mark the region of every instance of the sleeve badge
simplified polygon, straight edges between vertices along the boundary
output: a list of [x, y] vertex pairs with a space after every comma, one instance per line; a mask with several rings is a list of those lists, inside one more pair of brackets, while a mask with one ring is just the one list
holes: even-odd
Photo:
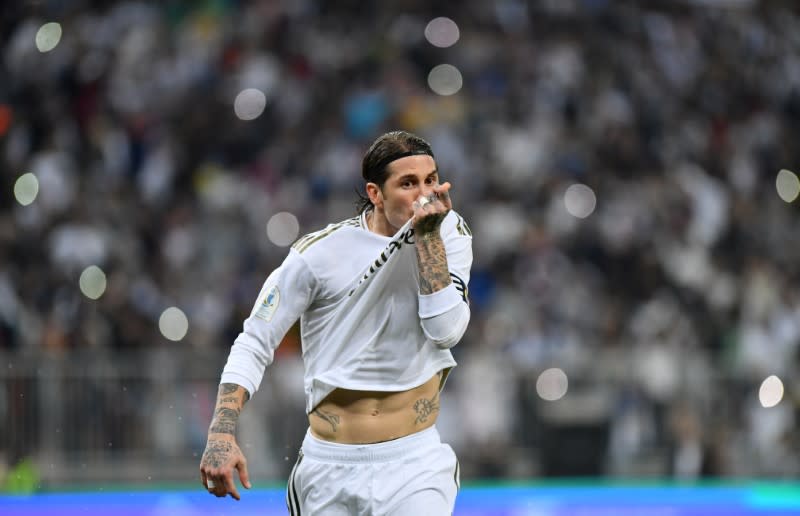
[[274, 315], [274, 314], [278, 307], [280, 300], [280, 293], [277, 284], [268, 290], [256, 312], [255, 315], [267, 322], [270, 322]]

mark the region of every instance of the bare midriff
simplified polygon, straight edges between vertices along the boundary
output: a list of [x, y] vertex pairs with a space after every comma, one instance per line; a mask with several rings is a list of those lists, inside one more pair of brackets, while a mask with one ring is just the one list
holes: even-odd
[[423, 384], [410, 390], [398, 392], [363, 391], [336, 389], [323, 400], [308, 416], [311, 432], [315, 437], [327, 441], [345, 444], [364, 444], [388, 441], [409, 435], [428, 428], [434, 424], [439, 414], [439, 394], [442, 376], [441, 371]]

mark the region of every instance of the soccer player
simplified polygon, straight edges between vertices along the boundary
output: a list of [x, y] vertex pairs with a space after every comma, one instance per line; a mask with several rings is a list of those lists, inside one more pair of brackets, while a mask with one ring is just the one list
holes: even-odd
[[202, 483], [212, 495], [240, 498], [232, 477], [235, 468], [244, 487], [250, 488], [245, 459], [234, 438], [239, 413], [260, 384], [266, 366], [272, 362], [274, 350], [293, 323], [300, 317], [304, 367], [304, 385], [309, 427], [287, 485], [287, 503], [290, 514], [425, 516], [452, 514], [459, 485], [459, 466], [452, 448], [441, 441], [435, 425], [440, 405], [440, 392], [451, 369], [456, 365], [449, 349], [462, 338], [470, 317], [466, 291], [472, 260], [471, 233], [466, 223], [452, 208], [448, 183], [439, 184], [439, 172], [429, 143], [409, 132], [397, 131], [381, 135], [363, 157], [362, 174], [366, 182], [366, 197], [362, 196], [359, 215], [296, 240], [282, 265], [268, 276], [241, 334], [236, 338], [223, 371], [216, 406], [200, 468]]

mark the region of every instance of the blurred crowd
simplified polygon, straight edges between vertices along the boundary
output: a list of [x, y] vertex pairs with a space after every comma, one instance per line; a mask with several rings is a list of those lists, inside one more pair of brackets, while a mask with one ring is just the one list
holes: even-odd
[[[455, 207], [472, 226], [475, 259], [470, 286], [472, 318], [466, 337], [453, 351], [460, 365], [448, 381], [439, 427], [460, 455], [465, 477], [499, 478], [571, 475], [664, 476], [795, 476], [800, 474], [800, 248], [797, 203], [786, 203], [775, 190], [778, 171], [800, 169], [800, 5], [781, 0], [612, 1], [608, 0], [315, 2], [310, 0], [165, 2], [43, 0], [0, 6], [0, 105], [8, 121], [0, 129], [0, 357], [103, 355], [111, 360], [141, 351], [209, 354], [219, 369], [266, 276], [283, 260], [289, 248], [268, 238], [267, 223], [274, 214], [287, 211], [299, 220], [299, 236], [355, 214], [361, 157], [375, 136], [397, 127], [415, 132], [431, 141], [443, 179], [451, 182]], [[267, 376], [302, 396], [297, 335], [288, 336]], [[464, 83], [456, 94], [439, 96], [427, 83], [431, 69], [443, 62], [457, 67]], [[178, 343], [160, 334], [158, 318], [169, 305], [182, 308], [189, 321], [189, 333]], [[458, 24], [459, 41], [443, 49], [424, 36], [427, 23], [443, 15]], [[97, 301], [82, 296], [77, 279], [88, 265], [98, 265], [107, 275], [107, 289]], [[265, 109], [255, 120], [237, 118], [233, 99], [250, 87], [265, 95]], [[551, 368], [562, 369], [569, 381], [566, 396], [552, 402], [542, 399], [540, 373]], [[568, 187], [585, 184], [597, 200], [587, 217], [575, 217], [564, 200]], [[26, 171], [39, 178], [39, 197], [27, 207], [14, 201], [14, 183]], [[64, 33], [55, 49], [42, 54], [34, 43], [40, 26], [58, 20]], [[783, 397], [775, 407], [763, 407], [762, 382], [773, 374], [782, 380]], [[258, 425], [266, 434], [282, 418], [277, 414]], [[0, 403], [1, 420], [7, 421], [15, 404]], [[193, 430], [201, 443], [205, 420]]]

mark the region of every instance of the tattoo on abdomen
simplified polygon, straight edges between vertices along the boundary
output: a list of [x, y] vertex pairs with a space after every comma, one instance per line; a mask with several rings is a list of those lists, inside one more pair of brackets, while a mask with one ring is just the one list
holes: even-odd
[[415, 402], [413, 408], [417, 415], [415, 422], [415, 424], [426, 422], [430, 416], [439, 410], [439, 396], [438, 393], [431, 399], [421, 398]]
[[330, 424], [333, 432], [336, 432], [337, 428], [340, 422], [340, 416], [327, 412], [317, 409], [316, 409], [310, 413], [322, 419]]

